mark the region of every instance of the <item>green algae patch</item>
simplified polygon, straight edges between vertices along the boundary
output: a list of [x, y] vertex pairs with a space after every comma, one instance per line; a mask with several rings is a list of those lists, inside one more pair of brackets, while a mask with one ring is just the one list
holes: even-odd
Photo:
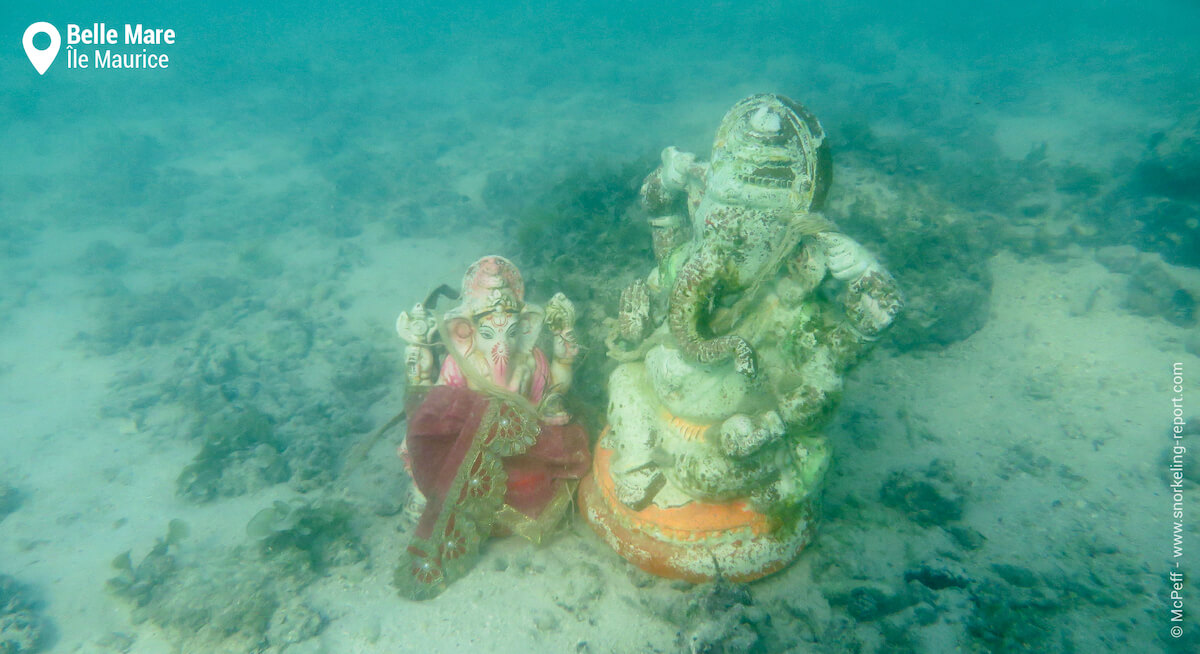
[[222, 496], [234, 496], [286, 481], [291, 477], [290, 467], [282, 455], [282, 446], [278, 441], [271, 418], [257, 409], [252, 407], [219, 416], [209, 421], [202, 433], [203, 443], [200, 451], [191, 464], [185, 467], [177, 479], [177, 496], [198, 503], [208, 502]]

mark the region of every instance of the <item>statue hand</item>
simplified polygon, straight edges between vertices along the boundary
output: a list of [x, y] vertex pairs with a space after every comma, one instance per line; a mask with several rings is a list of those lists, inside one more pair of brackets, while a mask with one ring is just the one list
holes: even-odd
[[664, 149], [661, 154], [662, 166], [662, 181], [664, 190], [671, 192], [676, 192], [683, 189], [692, 167], [695, 162], [695, 155], [691, 153], [681, 152], [673, 146]]
[[401, 312], [396, 322], [396, 329], [399, 336], [408, 343], [416, 345], [429, 345], [436, 330], [432, 315], [418, 302], [414, 306], [411, 312]]
[[568, 424], [571, 418], [570, 414], [565, 409], [562, 396], [557, 394], [552, 394], [543, 401], [541, 408], [541, 421], [547, 424], [558, 426]]
[[850, 284], [847, 302], [847, 314], [859, 332], [869, 338], [877, 335], [893, 322], [903, 305], [903, 299], [894, 281], [885, 270], [869, 270]]
[[825, 255], [827, 265], [832, 276], [836, 279], [844, 281], [856, 279], [860, 277], [872, 268], [880, 268], [874, 257], [861, 245], [849, 237], [837, 232], [823, 232], [814, 237], [821, 245]]
[[572, 362], [578, 354], [580, 350], [573, 328], [559, 332], [554, 334], [554, 346], [553, 348], [555, 361], [566, 366], [570, 367]]
[[432, 349], [426, 346], [418, 345], [409, 345], [406, 349], [405, 361], [406, 379], [410, 386], [432, 385], [434, 381], [434, 363]]
[[523, 395], [528, 395], [531, 388], [534, 374], [533, 362], [531, 358], [524, 357], [510, 362], [509, 377], [509, 386], [507, 390]]
[[651, 326], [649, 312], [650, 299], [645, 282], [639, 278], [623, 290], [620, 297], [617, 325], [619, 336], [633, 343], [640, 343], [645, 337]]
[[784, 423], [778, 413], [772, 410], [753, 418], [744, 414], [736, 414], [725, 420], [720, 429], [720, 443], [722, 451], [730, 457], [741, 458], [752, 454], [763, 446], [783, 435], [785, 431]]
[[545, 306], [545, 323], [554, 337], [554, 355], [556, 360], [562, 362], [568, 362], [574, 358], [578, 352], [579, 348], [574, 331], [574, 326], [576, 319], [576, 311], [572, 302], [563, 293], [556, 293]]
[[812, 384], [805, 383], [798, 386], [780, 397], [778, 406], [783, 418], [787, 419], [787, 424], [794, 428], [803, 429], [809, 429], [828, 417], [829, 411], [836, 400], [837, 392], [829, 392]]
[[573, 329], [576, 318], [576, 311], [574, 305], [562, 292], [555, 294], [545, 306], [545, 324], [553, 333], [558, 334]]

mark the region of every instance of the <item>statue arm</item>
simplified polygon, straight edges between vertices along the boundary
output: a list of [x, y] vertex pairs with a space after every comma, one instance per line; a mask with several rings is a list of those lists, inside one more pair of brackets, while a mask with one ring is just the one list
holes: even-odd
[[822, 248], [811, 240], [804, 240], [796, 255], [787, 264], [787, 274], [781, 277], [777, 286], [780, 298], [786, 305], [795, 306], [807, 300], [828, 274], [828, 268]]
[[696, 163], [694, 154], [681, 152], [672, 146], [663, 150], [661, 164], [645, 180], [640, 191], [641, 204], [648, 213], [656, 259], [660, 264], [679, 246], [690, 239], [688, 215], [702, 195], [706, 169], [704, 165]]
[[893, 277], [867, 249], [849, 237], [839, 232], [823, 232], [814, 237], [823, 250], [830, 274], [836, 279], [846, 282], [848, 286], [845, 298], [845, 310], [852, 327], [866, 340], [872, 340], [893, 322], [903, 305], [903, 298]]
[[546, 324], [550, 331], [553, 339], [553, 357], [550, 363], [550, 384], [556, 393], [566, 393], [573, 380], [573, 371], [577, 356], [580, 350], [574, 330], [576, 313], [573, 303], [562, 293], [556, 293], [546, 306]]
[[396, 321], [396, 329], [399, 336], [408, 343], [405, 350], [406, 379], [409, 386], [428, 386], [434, 383], [435, 358], [433, 352], [436, 329], [432, 316], [421, 303], [417, 303], [410, 312], [401, 312]]

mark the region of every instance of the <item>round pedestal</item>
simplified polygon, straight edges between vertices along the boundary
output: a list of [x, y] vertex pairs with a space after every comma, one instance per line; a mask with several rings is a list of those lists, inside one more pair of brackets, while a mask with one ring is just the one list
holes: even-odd
[[642, 569], [655, 575], [698, 583], [720, 577], [737, 582], [754, 580], [781, 569], [794, 559], [811, 538], [813, 523], [810, 512], [790, 528], [774, 529], [767, 517], [740, 501], [710, 504], [694, 502], [678, 508], [664, 509], [651, 505], [636, 512], [617, 501], [609, 469], [612, 450], [597, 447], [592, 473], [581, 482], [578, 495], [583, 513], [599, 536], [625, 558]]

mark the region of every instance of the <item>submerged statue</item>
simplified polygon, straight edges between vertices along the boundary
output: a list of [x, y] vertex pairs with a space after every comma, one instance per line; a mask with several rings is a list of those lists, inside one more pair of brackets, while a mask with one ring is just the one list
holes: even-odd
[[657, 267], [624, 291], [608, 342], [610, 356], [622, 362], [609, 377], [608, 428], [598, 444], [591, 475], [579, 489], [585, 515], [600, 536], [627, 559], [651, 573], [694, 581], [723, 577], [740, 582], [764, 576], [788, 564], [812, 537], [817, 502], [830, 453], [821, 429], [840, 397], [843, 375], [901, 309], [902, 298], [890, 273], [864, 248], [819, 214], [831, 180], [830, 154], [821, 125], [801, 104], [780, 95], [760, 94], [739, 101], [721, 121], [708, 163], [670, 146], [662, 152], [662, 164], [645, 179], [640, 198], [650, 217]]
[[[439, 316], [420, 303], [397, 319], [397, 332], [408, 344], [406, 351], [408, 430], [404, 455], [425, 506], [394, 578], [401, 595], [415, 599], [433, 598], [473, 566], [482, 543], [494, 532], [516, 533], [536, 541], [557, 524], [571, 504], [577, 481], [591, 465], [587, 433], [566, 414], [561, 400], [571, 384], [574, 360], [579, 350], [574, 333], [575, 308], [560, 292], [544, 308], [525, 302], [523, 278], [510, 260], [490, 255], [471, 265], [463, 279], [461, 305]], [[545, 325], [553, 343], [551, 360], [537, 344]]]

